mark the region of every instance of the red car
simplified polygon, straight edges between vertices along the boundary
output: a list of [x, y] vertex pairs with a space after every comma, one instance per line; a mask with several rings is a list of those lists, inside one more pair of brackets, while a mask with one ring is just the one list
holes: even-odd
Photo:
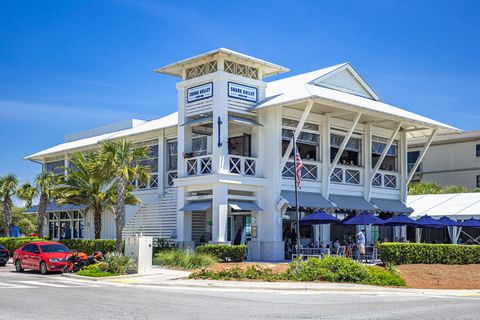
[[57, 242], [32, 242], [24, 245], [15, 251], [13, 256], [13, 260], [17, 272], [22, 272], [24, 269], [39, 270], [43, 275], [50, 271], [63, 271], [64, 266], [67, 265], [66, 256], [72, 251], [63, 245]]

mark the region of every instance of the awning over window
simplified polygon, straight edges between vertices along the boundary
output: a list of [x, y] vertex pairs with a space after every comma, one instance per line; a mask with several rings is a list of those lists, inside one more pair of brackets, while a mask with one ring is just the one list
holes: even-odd
[[387, 212], [402, 213], [412, 213], [413, 209], [408, 207], [399, 200], [384, 199], [376, 198], [371, 198], [370, 202], [371, 202], [381, 211]]
[[350, 210], [371, 211], [376, 209], [372, 204], [362, 197], [358, 196], [338, 195], [330, 195], [329, 200], [335, 204], [338, 209]]
[[228, 117], [229, 121], [234, 122], [239, 124], [255, 126], [263, 126], [263, 125], [252, 119], [229, 115]]
[[230, 200], [229, 200], [228, 204], [231, 209], [242, 211], [265, 211], [255, 203], [250, 201]]
[[[73, 205], [71, 204], [59, 205], [54, 202], [52, 202], [47, 204], [46, 212], [51, 212], [72, 211], [80, 211], [85, 209], [87, 207], [84, 205]], [[36, 205], [24, 211], [24, 213], [37, 213], [38, 211], [38, 205]]]
[[211, 116], [207, 117], [199, 118], [195, 119], [191, 119], [180, 125], [183, 126], [194, 126], [210, 123], [211, 125], [213, 117]]
[[[304, 207], [318, 209], [316, 208], [323, 209], [330, 209], [336, 207], [320, 193], [304, 192], [298, 192], [298, 207]], [[288, 201], [290, 206], [295, 207], [295, 191], [290, 191], [282, 190], [281, 195], [284, 199]]]
[[181, 211], [204, 211], [210, 209], [212, 205], [212, 201], [211, 200], [207, 200], [205, 201], [194, 201], [189, 203], [180, 209], [178, 210]]

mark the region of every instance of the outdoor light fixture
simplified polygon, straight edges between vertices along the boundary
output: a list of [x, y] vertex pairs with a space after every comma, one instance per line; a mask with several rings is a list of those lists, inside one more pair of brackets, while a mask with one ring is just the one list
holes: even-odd
[[220, 129], [221, 131], [221, 126], [222, 122], [220, 117], [219, 115], [217, 123], [218, 125], [218, 141], [217, 146], [220, 148], [222, 145], [221, 138], [221, 134]]

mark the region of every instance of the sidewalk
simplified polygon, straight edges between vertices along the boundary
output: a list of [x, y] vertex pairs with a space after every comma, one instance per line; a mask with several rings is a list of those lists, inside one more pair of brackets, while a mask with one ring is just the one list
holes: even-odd
[[238, 290], [272, 291], [300, 292], [337, 293], [354, 293], [372, 295], [410, 295], [427, 296], [470, 297], [480, 298], [480, 290], [444, 290], [422, 289], [395, 288], [345, 283], [311, 282], [275, 282], [253, 281], [233, 281], [211, 280], [202, 280], [188, 279], [190, 272], [165, 269], [158, 267], [154, 267], [151, 274], [134, 278], [118, 279], [105, 279], [102, 281], [122, 283], [133, 285], [158, 287], [173, 288], [196, 289], [215, 289]]

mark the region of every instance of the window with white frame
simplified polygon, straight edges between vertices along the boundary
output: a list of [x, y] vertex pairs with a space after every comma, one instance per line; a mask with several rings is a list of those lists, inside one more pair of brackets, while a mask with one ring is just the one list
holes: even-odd
[[51, 172], [56, 175], [64, 175], [65, 173], [65, 168], [64, 170], [65, 164], [64, 158], [60, 160], [57, 160], [45, 162], [45, 172]]
[[[300, 155], [302, 159], [308, 160], [319, 161], [320, 157], [319, 152], [320, 143], [319, 126], [315, 124], [306, 122], [296, 141], [297, 147]], [[298, 121], [290, 119], [284, 118], [282, 120], [282, 155], [284, 155], [286, 151], [289, 144], [293, 137], [295, 129], [298, 125]], [[291, 157], [293, 157], [293, 151], [292, 149]]]
[[[399, 141], [395, 140], [387, 152], [384, 160], [380, 166], [380, 170], [389, 171], [398, 171], [398, 142]], [[389, 139], [377, 136], [372, 136], [372, 168], [374, 168], [379, 160], [381, 155], [385, 149]]]
[[177, 176], [177, 165], [178, 157], [177, 159], [178, 154], [177, 141], [175, 140], [168, 140], [166, 144], [167, 152], [166, 162], [167, 174], [167, 186], [172, 186], [173, 184], [173, 180], [178, 177]]
[[84, 217], [82, 213], [78, 211], [64, 211], [60, 212], [50, 212], [48, 216], [49, 237], [53, 239], [80, 239], [84, 238]]
[[194, 136], [192, 139], [192, 154], [195, 158], [195, 156], [199, 156], [206, 155], [208, 151], [208, 136], [204, 135], [200, 135], [198, 136]]
[[151, 189], [158, 188], [158, 157], [159, 153], [158, 144], [158, 140], [150, 140], [135, 144], [138, 146], [144, 146], [148, 148], [148, 158], [143, 160], [138, 164], [150, 167], [150, 177], [149, 181], [145, 183], [141, 183], [140, 181], [135, 181], [134, 184], [137, 189]]
[[[347, 143], [344, 150], [341, 155], [339, 159], [338, 164], [345, 165], [362, 166], [362, 141], [360, 136], [357, 135], [350, 138]], [[345, 134], [339, 132], [335, 132], [330, 135], [330, 160], [332, 163], [340, 149], [340, 147], [343, 142], [345, 138]]]

